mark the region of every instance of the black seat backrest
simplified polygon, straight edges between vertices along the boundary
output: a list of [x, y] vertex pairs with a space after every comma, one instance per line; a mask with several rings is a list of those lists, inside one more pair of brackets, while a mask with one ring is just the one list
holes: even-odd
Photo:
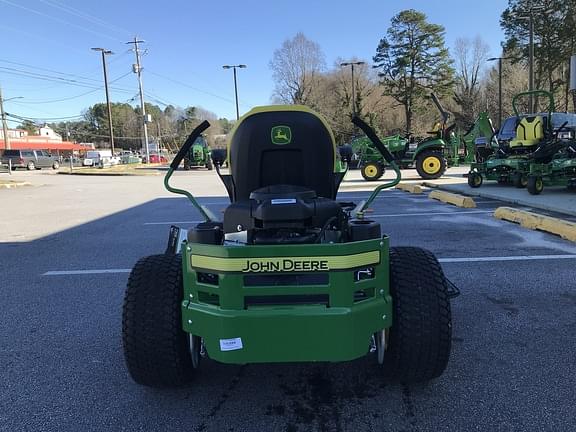
[[304, 106], [291, 105], [255, 108], [243, 117], [235, 129], [229, 144], [229, 161], [234, 191], [234, 201], [248, 199], [251, 192], [262, 187], [281, 184], [299, 186], [316, 191], [318, 196], [334, 199], [337, 191], [334, 172], [335, 162], [335, 146], [333, 136], [325, 121], [315, 112]]

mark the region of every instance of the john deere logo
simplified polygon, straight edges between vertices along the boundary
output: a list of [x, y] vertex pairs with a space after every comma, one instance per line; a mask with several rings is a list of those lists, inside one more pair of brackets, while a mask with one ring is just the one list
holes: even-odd
[[277, 145], [281, 145], [290, 144], [292, 136], [291, 135], [291, 131], [290, 127], [286, 126], [274, 126], [271, 131], [271, 135], [272, 143]]

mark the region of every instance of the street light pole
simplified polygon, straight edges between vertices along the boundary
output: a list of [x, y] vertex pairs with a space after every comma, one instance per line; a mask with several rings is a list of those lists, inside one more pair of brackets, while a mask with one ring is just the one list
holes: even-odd
[[345, 62], [340, 64], [341, 67], [351, 66], [352, 86], [352, 113], [353, 117], [356, 113], [355, 96], [355, 87], [354, 70], [354, 66], [357, 65], [362, 65], [366, 63], [362, 61], [358, 61], [356, 62]]
[[105, 56], [113, 54], [113, 52], [109, 50], [102, 48], [92, 48], [92, 50], [101, 52], [103, 69], [106, 99], [108, 115], [109, 129], [110, 140], [111, 150], [112, 155], [114, 155], [114, 142], [113, 125], [112, 118], [111, 105], [109, 96], [109, 92], [107, 74], [107, 68], [106, 63]]
[[239, 108], [238, 99], [237, 80], [237, 76], [236, 69], [239, 68], [246, 68], [247, 66], [243, 64], [238, 64], [240, 65], [222, 65], [223, 69], [228, 69], [232, 68], [233, 70], [234, 85], [235, 91], [235, 101], [236, 107], [237, 121], [239, 118]]

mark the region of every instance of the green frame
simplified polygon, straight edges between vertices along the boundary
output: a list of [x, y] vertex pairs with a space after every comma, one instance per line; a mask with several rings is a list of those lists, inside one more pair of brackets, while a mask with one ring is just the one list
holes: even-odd
[[[367, 355], [372, 334], [392, 326], [392, 301], [389, 290], [389, 238], [385, 236], [379, 239], [337, 244], [262, 246], [239, 247], [185, 243], [183, 249], [184, 299], [182, 303], [182, 327], [188, 333], [202, 337], [209, 357], [220, 362], [238, 364], [262, 362], [345, 361]], [[334, 258], [338, 261], [352, 262], [352, 256], [373, 257], [358, 266], [335, 270], [326, 270], [329, 282], [319, 285], [247, 286], [245, 276], [255, 274], [232, 268], [228, 271], [201, 268], [192, 264], [193, 257], [218, 258], [229, 260], [265, 258], [306, 259]], [[329, 304], [245, 306], [246, 298], [252, 296], [278, 296], [283, 295], [326, 295]], [[242, 349], [222, 350], [219, 342], [241, 338]], [[372, 267], [374, 278], [355, 281], [356, 271]], [[211, 284], [199, 281], [198, 273], [217, 274], [218, 284]], [[368, 298], [354, 303], [355, 291], [363, 291]], [[369, 263], [374, 256], [378, 257], [377, 262]], [[284, 272], [259, 274], [289, 274]]]

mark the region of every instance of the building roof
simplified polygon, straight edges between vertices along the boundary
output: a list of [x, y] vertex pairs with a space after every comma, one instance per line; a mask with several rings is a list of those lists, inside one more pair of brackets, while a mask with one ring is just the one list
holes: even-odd
[[[10, 147], [13, 149], [26, 149], [49, 150], [86, 150], [86, 146], [83, 146], [76, 143], [63, 141], [29, 141], [14, 139], [10, 139]], [[4, 150], [5, 146], [4, 141], [0, 138], [0, 150]]]

